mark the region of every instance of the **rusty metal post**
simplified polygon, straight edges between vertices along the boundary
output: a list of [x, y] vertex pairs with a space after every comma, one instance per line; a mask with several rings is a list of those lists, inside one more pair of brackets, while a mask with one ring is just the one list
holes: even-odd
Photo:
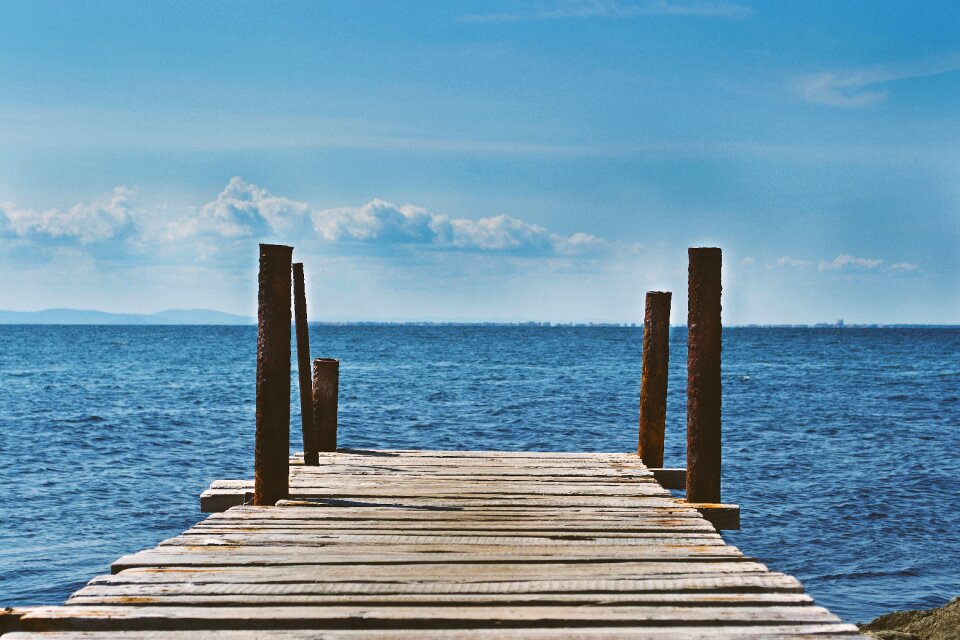
[[299, 389], [304, 457], [304, 465], [318, 465], [318, 450], [313, 417], [312, 380], [310, 359], [309, 335], [305, 293], [303, 263], [293, 263], [294, 311], [296, 334]]
[[722, 256], [720, 248], [689, 248], [688, 285], [688, 375], [687, 398], [687, 459], [686, 498], [688, 502], [719, 503], [721, 498], [721, 271]]
[[274, 505], [278, 499], [287, 498], [289, 491], [289, 428], [290, 406], [291, 280], [292, 247], [279, 245], [260, 244], [256, 394], [256, 425], [254, 499], [254, 505]]
[[313, 408], [315, 435], [320, 451], [329, 452], [337, 451], [337, 421], [339, 361], [331, 358], [318, 358], [314, 360], [313, 377]]
[[645, 304], [639, 422], [638, 453], [647, 468], [663, 468], [665, 423], [668, 380], [669, 344], [669, 323], [672, 292], [647, 292]]

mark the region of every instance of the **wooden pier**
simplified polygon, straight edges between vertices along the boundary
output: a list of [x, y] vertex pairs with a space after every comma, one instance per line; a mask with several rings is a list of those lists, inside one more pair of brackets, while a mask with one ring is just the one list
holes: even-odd
[[[346, 450], [320, 454], [319, 466], [304, 466], [301, 454], [290, 460], [290, 498], [271, 506], [234, 506], [214, 515], [154, 548], [118, 559], [111, 575], [96, 577], [62, 606], [23, 609], [15, 639], [107, 640], [192, 637], [243, 638], [748, 638], [823, 638], [856, 636], [856, 629], [814, 604], [795, 578], [772, 571], [728, 544], [696, 509], [670, 496], [634, 454]], [[218, 482], [203, 495], [209, 509], [229, 495], [249, 495], [252, 482]]]
[[[292, 247], [261, 244], [255, 464], [252, 480], [217, 480], [201, 495], [201, 509], [214, 515], [155, 548], [119, 558], [111, 575], [94, 578], [63, 605], [7, 610], [0, 618], [0, 632], [14, 630], [9, 639], [132, 640], [185, 637], [330, 639], [627, 638], [833, 638], [856, 636], [858, 631], [812, 601], [795, 578], [773, 571], [724, 542], [718, 530], [739, 528], [739, 506], [721, 504], [720, 249], [690, 248], [688, 318], [687, 469], [662, 469], [667, 387], [670, 293], [650, 292], [645, 322], [638, 453], [588, 453], [337, 449], [338, 359], [314, 358], [312, 379], [302, 265], [291, 265]], [[291, 283], [294, 290], [303, 441], [307, 452], [290, 456], [290, 395]], [[668, 489], [686, 489], [686, 499], [673, 498]]]

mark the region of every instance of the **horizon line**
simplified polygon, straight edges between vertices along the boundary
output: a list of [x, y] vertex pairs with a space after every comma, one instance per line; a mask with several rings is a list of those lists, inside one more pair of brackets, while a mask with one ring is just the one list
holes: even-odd
[[[11, 326], [249, 326], [257, 324], [257, 317], [203, 308], [173, 308], [150, 312], [115, 312], [92, 309], [78, 309], [63, 307], [57, 307], [33, 311], [9, 310], [0, 309], [0, 325]], [[564, 320], [532, 320], [521, 318], [482, 319], [484, 318], [416, 318], [366, 319], [346, 318], [308, 321], [312, 325], [343, 326], [351, 325], [368, 326], [478, 326], [577, 327], [619, 327], [623, 328], [642, 327], [643, 321], [618, 321], [602, 320], [586, 321]], [[842, 319], [832, 322], [741, 322], [722, 325], [729, 328], [960, 328], [960, 323], [874, 322], [846, 322]], [[49, 319], [42, 317], [51, 314], [76, 314], [82, 317]], [[686, 323], [670, 324], [671, 329], [686, 329]], [[90, 318], [89, 316], [106, 316], [106, 318]], [[108, 321], [111, 316], [117, 321]]]

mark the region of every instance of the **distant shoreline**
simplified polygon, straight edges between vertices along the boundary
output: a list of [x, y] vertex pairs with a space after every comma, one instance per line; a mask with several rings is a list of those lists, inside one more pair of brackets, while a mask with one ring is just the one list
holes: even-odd
[[251, 325], [256, 323], [255, 318], [206, 309], [171, 309], [145, 314], [103, 312], [103, 311], [57, 308], [37, 311], [12, 311], [0, 310], [0, 324], [7, 325], [90, 325], [105, 326], [188, 325]]
[[[40, 311], [0, 311], [0, 325], [15, 326], [256, 326], [256, 318], [204, 309], [173, 309], [147, 314], [132, 314], [70, 309], [49, 309]], [[643, 323], [589, 322], [510, 321], [464, 320], [381, 320], [371, 321], [355, 320], [311, 321], [314, 326], [417, 327], [514, 327], [563, 328], [577, 327], [596, 328], [641, 328]], [[875, 323], [863, 324], [823, 323], [807, 324], [754, 324], [724, 325], [725, 329], [828, 329], [840, 331], [851, 329], [959, 329], [959, 324], [940, 324]], [[685, 324], [671, 325], [672, 329], [686, 329]]]

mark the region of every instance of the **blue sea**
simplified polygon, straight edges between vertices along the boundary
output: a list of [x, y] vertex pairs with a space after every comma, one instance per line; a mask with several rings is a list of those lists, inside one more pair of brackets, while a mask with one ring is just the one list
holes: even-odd
[[[817, 601], [851, 622], [864, 621], [895, 609], [935, 607], [960, 594], [960, 329], [835, 329], [729, 328], [724, 330], [723, 500], [742, 505], [742, 531], [723, 534], [746, 553], [801, 579]], [[197, 496], [213, 479], [253, 477], [256, 327], [0, 326], [0, 606], [58, 603], [121, 555], [152, 546], [201, 520]], [[597, 451], [635, 451], [642, 336], [640, 328], [590, 327], [312, 325], [313, 356], [341, 358], [340, 442], [352, 447]], [[686, 331], [672, 330], [666, 466], [684, 465]], [[294, 365], [292, 407], [292, 450], [301, 449]]]

